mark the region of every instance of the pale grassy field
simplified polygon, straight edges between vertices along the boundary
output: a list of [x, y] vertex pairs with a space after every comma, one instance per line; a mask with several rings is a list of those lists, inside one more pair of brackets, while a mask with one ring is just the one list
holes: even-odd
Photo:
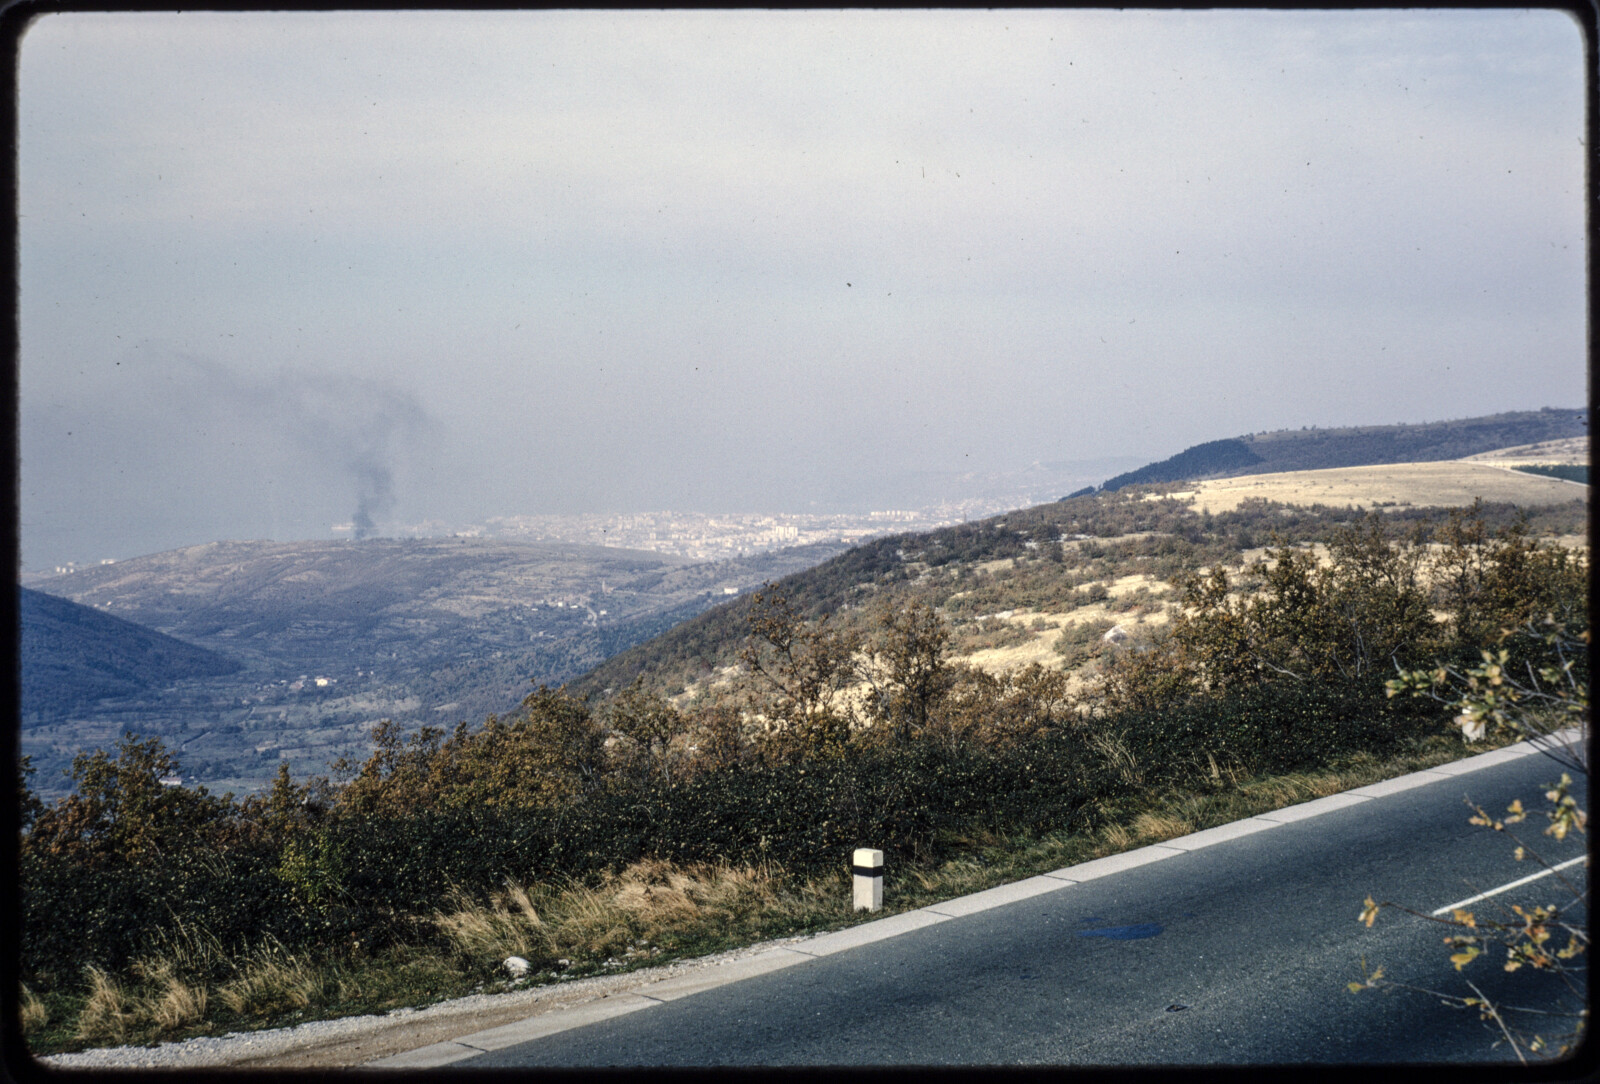
[[1585, 436], [1505, 448], [1466, 457], [1463, 462], [1482, 462], [1497, 465], [1580, 465], [1589, 463], [1589, 438]]
[[1459, 460], [1430, 463], [1396, 464], [1243, 476], [1201, 481], [1194, 488], [1173, 494], [1178, 499], [1194, 498], [1196, 509], [1216, 513], [1234, 510], [1245, 500], [1256, 498], [1301, 505], [1322, 504], [1336, 506], [1357, 505], [1365, 507], [1405, 506], [1452, 507], [1471, 505], [1475, 498], [1528, 506], [1563, 503], [1578, 497], [1587, 498], [1588, 487], [1561, 480], [1525, 474], [1482, 462]]

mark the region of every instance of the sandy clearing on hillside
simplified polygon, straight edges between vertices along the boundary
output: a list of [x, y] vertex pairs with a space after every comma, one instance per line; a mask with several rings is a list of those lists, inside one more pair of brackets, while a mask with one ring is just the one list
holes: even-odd
[[1054, 643], [1059, 633], [1053, 630], [1048, 630], [1026, 643], [999, 648], [982, 649], [969, 655], [953, 657], [953, 661], [963, 662], [978, 669], [997, 676], [1009, 671], [1021, 669], [1036, 662], [1045, 667], [1055, 669], [1061, 669], [1062, 658], [1054, 649]]
[[1150, 574], [1134, 574], [1117, 578], [1106, 588], [1111, 598], [1120, 598], [1135, 593], [1141, 588], [1147, 589], [1151, 595], [1158, 595], [1173, 591], [1172, 586]]
[[[1115, 612], [1097, 602], [1066, 613], [1017, 611], [1007, 620], [1024, 628], [1041, 617], [1052, 626], [1036, 630], [1033, 639], [1025, 643], [1003, 647], [983, 649], [964, 655], [952, 655], [952, 661], [965, 663], [995, 675], [1024, 668], [1035, 662], [1052, 669], [1061, 669], [1064, 661], [1054, 647], [1065, 628], [1098, 622], [1118, 623], [1127, 629], [1161, 626], [1172, 620], [1172, 610], [1168, 608], [1137, 615], [1131, 612]], [[1172, 590], [1167, 585], [1148, 576], [1129, 576], [1116, 581], [1124, 586], [1120, 594], [1126, 594], [1140, 586], [1152, 587], [1152, 594], [1160, 593], [1157, 589]]]
[[1575, 498], [1587, 498], [1588, 487], [1551, 478], [1529, 475], [1481, 463], [1462, 461], [1446, 461], [1276, 473], [1207, 480], [1197, 483], [1194, 489], [1172, 494], [1178, 499], [1195, 498], [1195, 508], [1215, 513], [1234, 510], [1246, 499], [1258, 498], [1290, 504], [1358, 505], [1372, 507], [1381, 505], [1451, 507], [1472, 505], [1474, 498], [1530, 506], [1564, 503]]
[[1582, 436], [1499, 449], [1466, 457], [1461, 461], [1468, 462], [1480, 462], [1502, 465], [1562, 464], [1581, 465], [1589, 463], [1589, 437]]

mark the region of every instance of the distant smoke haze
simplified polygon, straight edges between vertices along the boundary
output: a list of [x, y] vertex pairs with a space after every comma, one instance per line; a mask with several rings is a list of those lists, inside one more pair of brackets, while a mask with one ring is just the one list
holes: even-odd
[[[230, 537], [325, 537], [337, 517], [352, 521], [356, 538], [371, 537], [393, 524], [402, 460], [427, 441], [435, 425], [415, 396], [392, 383], [363, 377], [283, 368], [246, 372], [194, 354], [143, 349], [128, 359], [111, 385], [67, 407], [25, 402], [22, 427], [25, 474], [23, 520], [35, 537], [56, 538], [49, 552], [23, 554], [29, 564], [119, 556]], [[125, 523], [127, 540], [119, 553], [80, 552], [73, 536], [91, 534], [103, 538]]]

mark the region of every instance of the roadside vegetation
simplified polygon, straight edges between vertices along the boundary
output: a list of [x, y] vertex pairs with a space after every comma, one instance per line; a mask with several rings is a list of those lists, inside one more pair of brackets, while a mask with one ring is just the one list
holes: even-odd
[[[849, 912], [848, 855], [858, 845], [886, 851], [890, 909], [913, 907], [1455, 758], [1464, 751], [1452, 708], [1429, 699], [1387, 696], [1386, 680], [1444, 662], [1461, 669], [1503, 630], [1552, 616], [1576, 635], [1587, 635], [1587, 557], [1540, 538], [1582, 530], [1579, 508], [1546, 510], [1539, 521], [1487, 506], [1440, 517], [1262, 506], [1208, 518], [1156, 493], [1127, 490], [865, 546], [678, 629], [579, 688], [535, 688], [517, 713], [451, 729], [376, 727], [368, 759], [336, 764], [331, 778], [294, 779], [285, 767], [268, 793], [242, 800], [164, 783], [179, 767], [161, 742], [133, 737], [73, 762], [73, 794], [47, 807], [32, 797], [24, 764], [22, 1006], [28, 1042], [36, 1053], [279, 1024], [635, 967], [862, 920]], [[1002, 610], [1035, 612], [1023, 630], [1060, 646], [1052, 664], [987, 670], [955, 654], [1006, 648]], [[1039, 617], [1081, 609], [1136, 627], [1119, 641]], [[500, 965], [511, 954], [530, 961], [530, 974], [513, 981]], [[1547, 664], [1538, 643], [1516, 643], [1520, 663]], [[1167, 599], [1127, 589], [1129, 577], [1149, 578]]]

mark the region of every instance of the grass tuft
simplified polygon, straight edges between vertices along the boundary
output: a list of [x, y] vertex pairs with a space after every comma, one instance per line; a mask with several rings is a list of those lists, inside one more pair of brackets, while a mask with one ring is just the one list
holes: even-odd
[[235, 978], [218, 987], [217, 998], [232, 1011], [244, 1015], [271, 1016], [321, 1005], [338, 999], [340, 990], [338, 965], [317, 966], [308, 959], [290, 952], [277, 942], [256, 952]]
[[34, 1035], [42, 1031], [50, 1022], [50, 1012], [45, 1003], [34, 994], [27, 984], [23, 983], [20, 990], [20, 1022], [25, 1035]]
[[494, 966], [510, 955], [523, 956], [540, 970], [584, 964], [617, 967], [702, 941], [708, 931], [762, 926], [775, 920], [799, 921], [814, 910], [818, 893], [796, 888], [775, 868], [709, 864], [680, 867], [661, 859], [646, 859], [590, 885], [574, 881], [557, 886], [509, 884], [482, 903], [459, 889], [451, 895], [452, 910], [435, 914], [432, 921], [457, 956], [480, 967]]
[[210, 996], [204, 983], [190, 983], [180, 976], [173, 961], [169, 959], [155, 960], [146, 959], [133, 964], [133, 972], [144, 981], [145, 988], [132, 995], [133, 1016], [142, 1023], [152, 1025], [160, 1031], [172, 1031], [204, 1019]]
[[85, 969], [89, 982], [88, 996], [75, 1022], [78, 1038], [92, 1042], [122, 1043], [137, 1022], [130, 998], [123, 986], [107, 973], [91, 965]]

